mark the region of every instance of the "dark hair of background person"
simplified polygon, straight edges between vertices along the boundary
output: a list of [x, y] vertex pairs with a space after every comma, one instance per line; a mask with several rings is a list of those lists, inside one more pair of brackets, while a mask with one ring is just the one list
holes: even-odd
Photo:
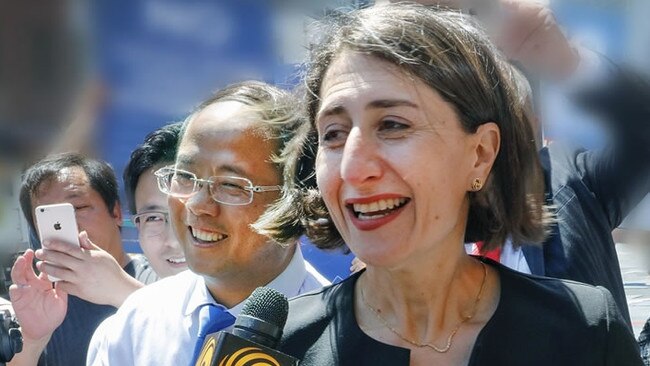
[[327, 71], [334, 60], [345, 51], [358, 52], [394, 65], [407, 76], [425, 83], [453, 107], [464, 130], [471, 135], [484, 123], [495, 122], [500, 129], [501, 146], [490, 175], [482, 191], [469, 193], [470, 206], [465, 240], [469, 242], [484, 241], [488, 250], [502, 245], [509, 235], [516, 245], [526, 242], [541, 242], [547, 233], [547, 226], [551, 221], [550, 210], [544, 204], [544, 181], [531, 127], [524, 109], [525, 99], [514, 82], [512, 68], [471, 18], [456, 12], [413, 4], [401, 4], [397, 6], [376, 7], [348, 13], [337, 14], [323, 22], [323, 39], [311, 47], [310, 62], [306, 65], [305, 92], [306, 113], [309, 120], [308, 129], [299, 135], [282, 157], [293, 162], [286, 164], [285, 181], [291, 187], [285, 188], [285, 200], [261, 217], [255, 226], [260, 232], [279, 240], [298, 237], [305, 232], [315, 245], [325, 249], [341, 247], [345, 244], [332, 222], [320, 195], [314, 188], [313, 170], [316, 149], [318, 145], [315, 120], [320, 104], [321, 87]]
[[117, 180], [114, 172], [112, 168], [108, 163], [76, 153], [63, 153], [49, 156], [29, 167], [24, 174], [21, 185], [19, 198], [22, 211], [31, 229], [35, 230], [33, 215], [32, 198], [36, 196], [38, 189], [40, 185], [56, 177], [62, 169], [74, 167], [79, 167], [83, 169], [88, 178], [91, 188], [97, 192], [102, 198], [107, 207], [108, 211], [112, 213], [115, 205], [119, 203], [118, 188]]
[[182, 122], [178, 122], [164, 126], [152, 132], [146, 136], [143, 143], [132, 152], [128, 163], [123, 172], [123, 178], [128, 207], [131, 214], [136, 214], [135, 191], [141, 175], [147, 170], [158, 164], [165, 163], [173, 163], [175, 159], [176, 151], [182, 126]]

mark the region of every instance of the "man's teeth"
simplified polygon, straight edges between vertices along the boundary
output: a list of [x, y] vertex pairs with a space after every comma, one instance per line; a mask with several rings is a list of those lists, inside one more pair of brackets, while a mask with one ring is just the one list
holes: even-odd
[[187, 261], [186, 260], [183, 256], [182, 258], [171, 258], [167, 259], [167, 261], [173, 264], [183, 264]]
[[193, 236], [197, 239], [207, 242], [214, 242], [222, 240], [227, 236], [217, 233], [209, 232], [197, 229], [190, 227]]
[[352, 205], [355, 212], [366, 217], [370, 217], [372, 218], [385, 216], [386, 213], [381, 214], [377, 214], [373, 216], [366, 214], [371, 213], [375, 213], [379, 211], [390, 210], [394, 208], [398, 208], [407, 202], [407, 198], [396, 198], [392, 199], [384, 199], [370, 203], [364, 204], [357, 203]]

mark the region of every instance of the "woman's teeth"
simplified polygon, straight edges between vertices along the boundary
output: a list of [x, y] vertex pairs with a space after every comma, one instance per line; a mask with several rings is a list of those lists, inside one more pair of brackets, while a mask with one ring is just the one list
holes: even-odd
[[358, 218], [365, 219], [374, 219], [383, 217], [389, 214], [393, 210], [397, 209], [403, 206], [408, 200], [408, 198], [395, 198], [393, 199], [384, 199], [380, 200], [370, 203], [356, 203], [352, 205], [354, 212]]

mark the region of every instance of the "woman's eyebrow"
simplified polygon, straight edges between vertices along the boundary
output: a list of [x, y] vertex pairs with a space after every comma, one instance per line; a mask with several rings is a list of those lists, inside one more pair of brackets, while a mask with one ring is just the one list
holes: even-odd
[[[408, 100], [398, 99], [382, 99], [371, 101], [364, 109], [381, 109], [397, 107], [402, 107], [419, 108], [419, 105]], [[322, 110], [318, 112], [316, 119], [330, 116], [337, 115], [346, 114], [346, 108], [341, 105], [337, 104], [335, 105], [329, 106]]]
[[379, 109], [397, 107], [403, 107], [420, 108], [417, 104], [412, 102], [408, 100], [394, 99], [382, 99], [380, 100], [376, 100], [369, 103], [366, 107], [366, 109]]
[[327, 108], [320, 110], [317, 114], [316, 118], [318, 119], [326, 117], [344, 114], [346, 113], [346, 108], [343, 106], [338, 104], [336, 105], [328, 106]]

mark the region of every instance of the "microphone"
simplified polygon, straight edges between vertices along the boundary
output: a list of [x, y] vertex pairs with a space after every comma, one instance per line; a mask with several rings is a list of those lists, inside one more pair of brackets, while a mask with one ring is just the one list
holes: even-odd
[[275, 366], [298, 366], [298, 359], [275, 350], [279, 343], [288, 314], [288, 302], [285, 296], [276, 290], [266, 287], [258, 287], [245, 302], [240, 314], [236, 319], [232, 333], [221, 331], [207, 335], [197, 360], [194, 366], [237, 366], [252, 365]]

